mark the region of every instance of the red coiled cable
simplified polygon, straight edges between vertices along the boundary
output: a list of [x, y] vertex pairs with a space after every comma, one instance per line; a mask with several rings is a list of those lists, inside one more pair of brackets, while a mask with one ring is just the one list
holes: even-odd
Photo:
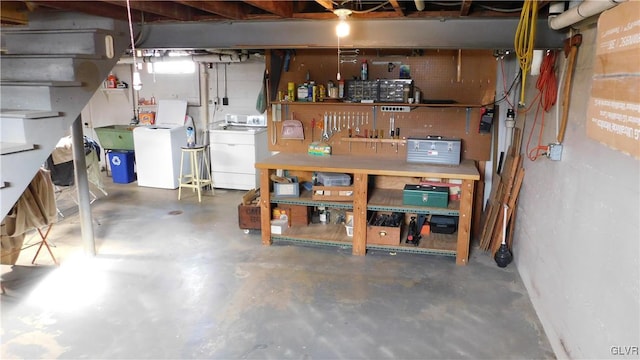
[[[557, 96], [557, 80], [555, 72], [555, 64], [557, 55], [557, 51], [547, 51], [547, 52], [541, 64], [540, 74], [536, 83], [536, 87], [539, 92], [536, 96], [539, 99], [534, 120], [528, 139], [526, 148], [528, 158], [534, 162], [540, 154], [547, 150], [547, 146], [542, 145], [541, 141], [544, 129], [544, 115], [555, 105]], [[537, 122], [540, 109], [544, 110], [541, 115], [540, 128], [538, 136], [538, 145], [529, 151], [529, 147]]]

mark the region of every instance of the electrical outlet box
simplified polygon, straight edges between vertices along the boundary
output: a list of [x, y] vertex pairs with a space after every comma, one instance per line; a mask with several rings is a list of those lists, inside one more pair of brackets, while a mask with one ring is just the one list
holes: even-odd
[[548, 156], [551, 160], [556, 161], [560, 161], [562, 156], [562, 151], [563, 147], [562, 144], [561, 144], [551, 143], [553, 144], [549, 144], [548, 151]]

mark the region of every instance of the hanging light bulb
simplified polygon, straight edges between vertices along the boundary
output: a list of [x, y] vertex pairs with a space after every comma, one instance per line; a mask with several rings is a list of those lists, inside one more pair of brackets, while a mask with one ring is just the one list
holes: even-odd
[[342, 8], [338, 8], [332, 12], [339, 18], [339, 22], [336, 27], [336, 34], [338, 38], [338, 49], [337, 53], [338, 63], [337, 80], [339, 81], [341, 80], [340, 67], [341, 63], [340, 58], [340, 39], [349, 35], [350, 31], [350, 27], [346, 20], [348, 16], [352, 14], [352, 12], [350, 9]]
[[336, 27], [336, 35], [340, 38], [342, 38], [348, 36], [350, 32], [350, 27], [345, 18], [341, 18], [339, 22]]
[[352, 14], [352, 10], [344, 8], [340, 8], [333, 11], [336, 16], [340, 19], [336, 27], [336, 35], [340, 38], [348, 36], [350, 32], [350, 27], [346, 20], [348, 16]]
[[134, 90], [138, 91], [142, 89], [142, 84], [140, 74], [140, 72], [136, 69], [133, 73], [133, 86]]

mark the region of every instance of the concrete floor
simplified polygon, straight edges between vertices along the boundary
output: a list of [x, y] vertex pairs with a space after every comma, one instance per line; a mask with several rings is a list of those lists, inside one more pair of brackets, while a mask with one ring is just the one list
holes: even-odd
[[[98, 255], [94, 259], [83, 256], [78, 215], [73, 207], [64, 211], [66, 215], [52, 230], [50, 237], [61, 266], [55, 267], [47, 253], [39, 255], [37, 267], [30, 264], [34, 249], [23, 251], [16, 267], [2, 266], [2, 277], [7, 293], [1, 296], [1, 358], [101, 358], [330, 359], [470, 359], [555, 358], [514, 264], [499, 269], [488, 255], [473, 248], [468, 267], [457, 267], [452, 257], [374, 251], [363, 257], [351, 256], [351, 249], [307, 246], [277, 243], [270, 247], [261, 245], [259, 232], [245, 233], [237, 226], [237, 207], [243, 191], [219, 190], [200, 204], [192, 193], [177, 202], [177, 191], [136, 187], [135, 183], [124, 185], [107, 181], [109, 196], [99, 198], [92, 206]], [[37, 237], [32, 233], [27, 240], [35, 243]]]

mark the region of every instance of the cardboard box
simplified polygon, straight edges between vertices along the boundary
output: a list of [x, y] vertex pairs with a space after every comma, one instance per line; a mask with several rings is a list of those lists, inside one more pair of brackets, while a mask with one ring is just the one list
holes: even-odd
[[311, 155], [324, 156], [331, 155], [331, 146], [325, 143], [317, 142], [312, 142], [308, 147], [308, 154]]
[[[312, 210], [312, 207], [304, 205], [287, 205], [279, 204], [276, 209], [283, 209], [289, 220], [289, 226], [307, 226], [310, 222]], [[275, 216], [272, 218], [276, 218]]]
[[141, 112], [139, 115], [139, 124], [144, 125], [154, 125], [155, 123], [155, 112]]
[[399, 226], [395, 227], [387, 226], [382, 226], [374, 225], [378, 214], [389, 214], [387, 213], [380, 213], [374, 212], [369, 219], [367, 227], [367, 243], [377, 245], [385, 245], [400, 246], [400, 237], [402, 225], [404, 223], [404, 219], [400, 222]]
[[238, 204], [238, 220], [239, 228], [245, 230], [261, 230], [261, 210], [260, 206], [256, 205], [246, 205]]

